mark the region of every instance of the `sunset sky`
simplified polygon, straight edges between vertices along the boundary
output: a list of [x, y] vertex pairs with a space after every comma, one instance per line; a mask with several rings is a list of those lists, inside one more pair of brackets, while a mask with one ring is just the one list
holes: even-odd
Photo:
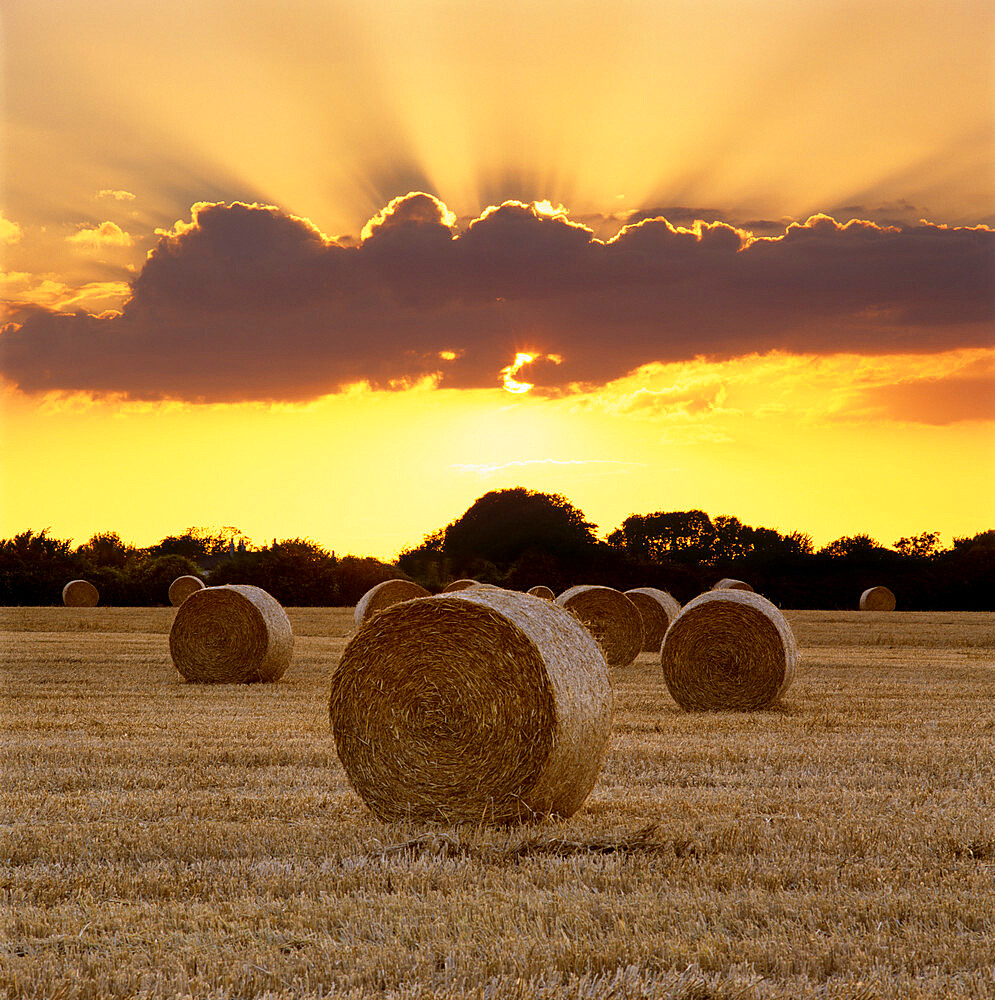
[[192, 526], [237, 525], [257, 543], [305, 535], [338, 552], [387, 557], [458, 516], [485, 491], [518, 485], [565, 495], [607, 534], [631, 513], [698, 508], [826, 541], [865, 530], [886, 546], [906, 534], [939, 530], [942, 543], [995, 526], [995, 9], [990, 0], [680, 0], [532, 0], [528, 2], [153, 0], [4, 0], [0, 15], [2, 141], [0, 145], [0, 255], [6, 326], [0, 334], [0, 537], [42, 527], [78, 543], [105, 529], [143, 546]]

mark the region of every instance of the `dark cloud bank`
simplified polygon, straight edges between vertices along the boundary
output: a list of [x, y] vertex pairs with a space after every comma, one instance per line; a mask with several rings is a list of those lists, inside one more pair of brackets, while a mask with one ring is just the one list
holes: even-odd
[[38, 310], [23, 314], [0, 335], [0, 375], [30, 393], [53, 390], [199, 401], [306, 400], [363, 380], [378, 388], [399, 388], [434, 372], [445, 387], [493, 387], [518, 349], [559, 355], [563, 362], [537, 361], [518, 376], [555, 393], [574, 383], [599, 386], [647, 362], [739, 355], [776, 349], [805, 353], [929, 352], [991, 344], [995, 317], [995, 231], [924, 225], [896, 230], [858, 222], [842, 226], [823, 216], [789, 227], [783, 237], [744, 243], [740, 232], [720, 222], [686, 233], [659, 217], [629, 227], [607, 244], [594, 239], [588, 229], [511, 202], [489, 212], [456, 236], [435, 199], [419, 194], [391, 204], [360, 245], [346, 246], [325, 239], [311, 224], [271, 208], [235, 204], [198, 205], [192, 224], [162, 238], [133, 284], [133, 296], [120, 316], [60, 315]]

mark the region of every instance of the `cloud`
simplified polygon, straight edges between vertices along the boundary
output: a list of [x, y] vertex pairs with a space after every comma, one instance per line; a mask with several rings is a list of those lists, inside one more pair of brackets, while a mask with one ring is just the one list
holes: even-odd
[[901, 228], [815, 216], [772, 237], [758, 237], [719, 221], [682, 228], [658, 217], [625, 227], [612, 241], [600, 241], [583, 225], [515, 201], [490, 209], [460, 229], [444, 205], [431, 195], [415, 194], [394, 201], [373, 218], [357, 246], [329, 239], [307, 220], [258, 204], [200, 203], [189, 220], [164, 231], [134, 282], [131, 297], [118, 317], [36, 313], [0, 334], [0, 374], [26, 392], [58, 390], [197, 401], [307, 400], [362, 382], [383, 390], [429, 379], [450, 388], [495, 387], [518, 353], [533, 353], [538, 360], [518, 370], [516, 377], [551, 395], [606, 384], [646, 364], [704, 357], [729, 358], [773, 350], [807, 355], [921, 353], [988, 345], [995, 316], [991, 277], [995, 256], [995, 232], [984, 227], [952, 228], [924, 224]]
[[133, 245], [133, 238], [115, 223], [110, 221], [106, 221], [96, 226], [90, 228], [82, 227], [74, 234], [66, 238], [70, 244], [85, 249], [96, 249], [106, 247], [129, 247]]
[[1, 210], [0, 213], [0, 244], [15, 244], [21, 241], [23, 233], [21, 226], [17, 223], [6, 218]]
[[136, 195], [126, 190], [102, 189], [97, 193], [96, 198], [101, 199], [111, 199], [119, 201], [132, 201], [136, 199]]

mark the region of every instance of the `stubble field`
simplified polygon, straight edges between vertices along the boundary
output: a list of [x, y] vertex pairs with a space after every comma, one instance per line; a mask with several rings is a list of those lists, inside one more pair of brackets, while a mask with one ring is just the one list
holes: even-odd
[[282, 681], [274, 685], [206, 686], [182, 683], [169, 658], [167, 639], [174, 609], [0, 608], [0, 998], [466, 997], [864, 998], [995, 997], [995, 614], [788, 612], [803, 654], [798, 677], [778, 711], [687, 715], [670, 700], [653, 654], [615, 672], [616, 714], [606, 767], [585, 806], [568, 820], [510, 829], [385, 826], [372, 816], [349, 786], [334, 751], [324, 698], [329, 678], [352, 628], [352, 609], [289, 609], [296, 636], [295, 660]]

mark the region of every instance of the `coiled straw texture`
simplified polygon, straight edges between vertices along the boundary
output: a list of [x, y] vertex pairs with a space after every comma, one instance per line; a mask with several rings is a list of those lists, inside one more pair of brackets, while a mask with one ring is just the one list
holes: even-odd
[[368, 618], [387, 607], [399, 602], [421, 597], [429, 596], [429, 591], [412, 581], [401, 579], [391, 579], [377, 584], [363, 595], [355, 607], [354, 614], [355, 624], [357, 628]]
[[186, 680], [207, 683], [244, 683], [279, 680], [290, 664], [293, 652], [293, 635], [289, 619], [280, 604], [264, 590], [250, 585], [226, 585], [205, 588], [192, 594], [178, 609], [169, 636], [170, 654], [179, 672]]
[[799, 657], [798, 649], [790, 626], [776, 607], [760, 595], [742, 591], [712, 591], [700, 595], [686, 605], [667, 631], [661, 650], [661, 662], [667, 687], [677, 704], [687, 710], [756, 710], [772, 705], [785, 693], [794, 678]]
[[577, 585], [566, 590], [556, 598], [555, 603], [571, 612], [589, 630], [601, 647], [610, 667], [625, 666], [632, 662], [643, 648], [643, 627], [641, 615], [635, 605], [622, 592], [608, 587], [589, 585]]
[[862, 591], [859, 602], [859, 609], [863, 611], [893, 611], [896, 606], [896, 599], [894, 593], [888, 588], [881, 585]]
[[336, 748], [351, 785], [381, 820], [511, 823], [550, 815], [569, 816], [578, 809], [594, 785], [606, 752], [613, 708], [613, 693], [605, 659], [594, 640], [574, 618], [551, 602], [501, 589], [478, 588], [452, 595], [440, 595], [393, 605], [362, 626], [346, 647], [332, 679], [328, 710]]
[[543, 585], [538, 585], [529, 589], [527, 592], [530, 595], [551, 601], [555, 599], [555, 594], [553, 590], [547, 586]]
[[729, 578], [723, 578], [713, 585], [712, 590], [735, 590], [749, 592], [754, 592], [754, 588], [748, 583], [740, 580]]
[[635, 605], [640, 612], [644, 632], [643, 651], [659, 653], [664, 636], [670, 624], [680, 612], [682, 606], [669, 593], [655, 588], [647, 587], [628, 590], [625, 594]]
[[190, 575], [184, 575], [175, 579], [171, 584], [168, 591], [169, 602], [174, 606], [180, 606], [192, 594], [200, 590], [205, 589], [205, 585], [200, 578]]
[[93, 607], [97, 605], [99, 600], [99, 593], [96, 587], [86, 580], [73, 580], [65, 585], [62, 592], [62, 598], [65, 606], [76, 607]]

